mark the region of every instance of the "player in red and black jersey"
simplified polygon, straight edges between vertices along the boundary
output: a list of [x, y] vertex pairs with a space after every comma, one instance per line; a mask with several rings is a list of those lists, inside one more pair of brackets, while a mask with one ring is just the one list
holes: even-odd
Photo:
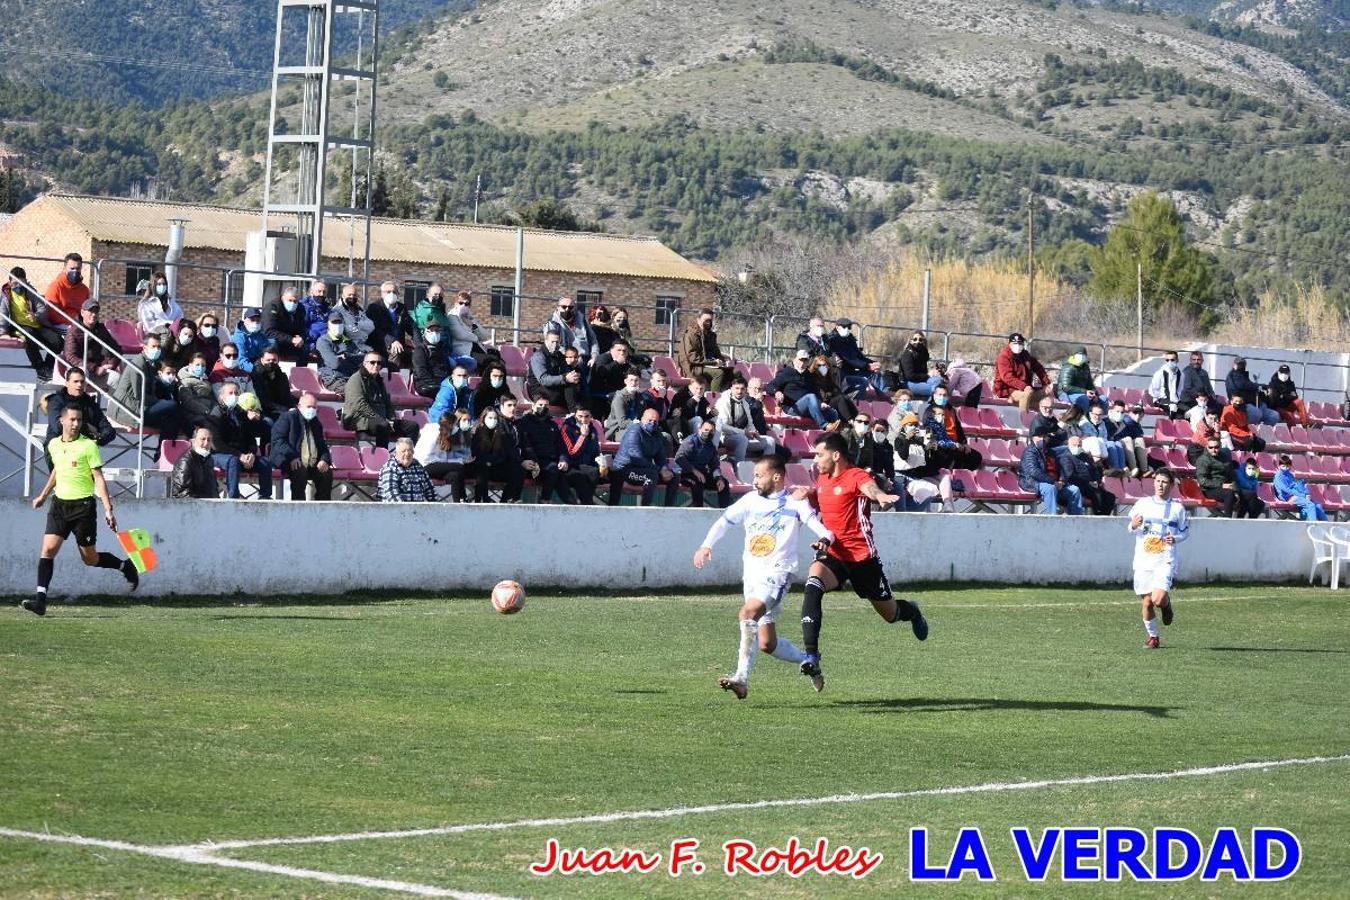
[[806, 659], [801, 665], [802, 673], [810, 677], [818, 690], [823, 688], [818, 646], [821, 624], [823, 594], [850, 582], [858, 596], [871, 602], [878, 614], [888, 622], [909, 621], [916, 639], [927, 640], [928, 624], [917, 604], [893, 596], [873, 539], [870, 507], [873, 502], [885, 508], [899, 501], [900, 497], [882, 492], [868, 472], [850, 463], [846, 442], [838, 433], [826, 433], [815, 440], [815, 461], [818, 477], [813, 499], [820, 511], [822, 521], [835, 539], [820, 552], [809, 570], [802, 607], [802, 622]]

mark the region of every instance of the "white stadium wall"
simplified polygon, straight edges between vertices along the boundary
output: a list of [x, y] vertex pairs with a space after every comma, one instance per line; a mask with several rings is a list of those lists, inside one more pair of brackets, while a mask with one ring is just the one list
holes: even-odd
[[[537, 587], [634, 590], [739, 584], [742, 535], [738, 529], [724, 537], [707, 569], [693, 570], [690, 558], [717, 513], [712, 510], [490, 505], [127, 500], [116, 505], [120, 527], [144, 528], [152, 535], [160, 566], [143, 580], [142, 593], [149, 596], [334, 594], [363, 589], [450, 591], [487, 588], [504, 577]], [[1127, 589], [1132, 546], [1124, 518], [1056, 517], [1025, 515], [888, 513], [874, 516], [878, 544], [892, 582], [951, 579], [996, 583], [1098, 583], [1106, 590]], [[1190, 540], [1182, 547], [1180, 580], [1284, 581], [1305, 578], [1313, 557], [1302, 522], [1238, 521], [1201, 518], [1193, 522]], [[20, 501], [0, 500], [0, 571], [7, 596], [30, 592], [45, 514]], [[65, 547], [57, 563], [52, 595], [120, 593], [125, 589], [116, 573], [83, 569], [73, 546]], [[100, 549], [114, 550], [115, 540], [101, 524]]]

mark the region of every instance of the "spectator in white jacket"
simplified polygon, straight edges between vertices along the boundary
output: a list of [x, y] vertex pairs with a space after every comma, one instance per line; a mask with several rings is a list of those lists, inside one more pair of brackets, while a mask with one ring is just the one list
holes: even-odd
[[715, 405], [716, 413], [715, 421], [721, 431], [721, 442], [730, 446], [730, 457], [734, 463], [745, 459], [749, 450], [754, 448], [760, 456], [774, 453], [776, 444], [772, 437], [759, 431], [754, 421], [753, 408], [747, 393], [748, 386], [746, 380], [738, 375], [732, 381], [729, 389], [720, 395]]
[[447, 314], [450, 330], [450, 352], [452, 364], [464, 365], [470, 373], [476, 372], [479, 362], [486, 356], [483, 350], [492, 345], [486, 338], [472, 311], [472, 296], [469, 291], [461, 290], [456, 294]]
[[1163, 365], [1152, 376], [1148, 390], [1151, 404], [1161, 413], [1171, 419], [1179, 419], [1185, 415], [1180, 399], [1181, 391], [1181, 372], [1178, 362], [1178, 357], [1176, 351], [1167, 351], [1164, 355]]

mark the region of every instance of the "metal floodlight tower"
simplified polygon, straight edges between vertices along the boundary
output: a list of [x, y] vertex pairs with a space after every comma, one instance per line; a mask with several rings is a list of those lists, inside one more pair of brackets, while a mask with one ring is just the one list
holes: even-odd
[[[263, 207], [263, 230], [295, 233], [297, 273], [318, 277], [322, 274], [323, 234], [327, 219], [346, 219], [350, 234], [348, 275], [355, 275], [355, 229], [364, 228], [361, 279], [369, 278], [371, 191], [375, 130], [379, 0], [278, 0]], [[334, 65], [335, 30], [355, 28], [355, 55], [348, 65]], [[330, 184], [330, 165], [345, 151], [351, 151], [351, 184]], [[303, 40], [298, 38], [299, 25], [303, 25]], [[364, 177], [365, 191], [356, 187]], [[353, 99], [348, 111], [345, 98]]]

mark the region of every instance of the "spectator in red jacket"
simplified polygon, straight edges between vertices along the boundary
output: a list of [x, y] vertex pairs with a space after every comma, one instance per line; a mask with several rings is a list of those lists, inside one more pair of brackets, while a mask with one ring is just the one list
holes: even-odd
[[1228, 433], [1234, 450], [1245, 450], [1253, 452], [1261, 452], [1265, 446], [1265, 440], [1255, 435], [1249, 421], [1245, 398], [1240, 394], [1235, 393], [1230, 399], [1230, 403], [1223, 410], [1219, 418], [1220, 429]]
[[1009, 335], [1008, 344], [1000, 351], [995, 363], [994, 390], [996, 396], [1014, 401], [1023, 413], [1036, 405], [1043, 396], [1053, 397], [1055, 393], [1054, 386], [1042, 364], [1027, 350], [1024, 336], [1018, 331]]

